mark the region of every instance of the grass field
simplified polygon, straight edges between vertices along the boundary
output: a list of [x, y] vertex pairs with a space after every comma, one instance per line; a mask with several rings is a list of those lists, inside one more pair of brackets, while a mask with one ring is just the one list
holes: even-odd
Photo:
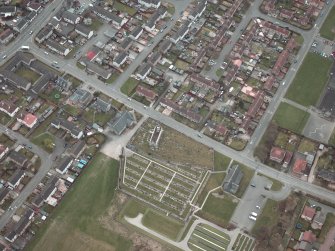
[[201, 206], [205, 199], [209, 191], [213, 190], [212, 189], [220, 187], [222, 185], [224, 178], [226, 174], [224, 173], [212, 173], [214, 174], [209, 174], [210, 176], [205, 186], [198, 197], [197, 203], [200, 207]]
[[188, 244], [188, 245], [190, 249], [195, 251], [202, 250], [227, 250], [227, 248], [230, 242], [230, 236], [224, 232], [220, 231], [215, 228], [205, 224], [201, 224], [197, 225], [189, 239]]
[[268, 199], [264, 207], [262, 212], [258, 217], [254, 226], [252, 230], [252, 233], [255, 233], [261, 231], [262, 227], [266, 227], [270, 229], [276, 225], [278, 221], [278, 202], [270, 199]]
[[325, 38], [330, 40], [334, 40], [335, 36], [335, 7], [333, 7], [329, 13], [320, 30], [320, 35]]
[[16, 74], [25, 79], [31, 82], [32, 84], [35, 83], [40, 76], [39, 74], [34, 71], [29, 69], [25, 67], [22, 67], [18, 68], [15, 72]]
[[244, 174], [239, 186], [239, 188], [236, 194], [235, 195], [240, 198], [242, 197], [245, 191], [249, 185], [250, 182], [255, 172], [254, 170], [236, 161], [234, 161], [232, 165], [238, 164], [243, 172], [243, 174]]
[[145, 214], [143, 218], [142, 219], [142, 224], [147, 227], [173, 240], [176, 240], [180, 232], [183, 228], [184, 224], [171, 218], [162, 215], [149, 209]]
[[149, 118], [139, 129], [133, 137], [130, 142], [137, 150], [135, 151], [151, 158], [158, 159], [163, 162], [178, 163], [189, 166], [196, 167], [200, 167], [208, 169], [212, 169], [214, 164], [213, 161], [213, 150], [210, 148], [202, 144], [197, 142], [177, 131], [164, 125], [159, 125], [162, 127], [163, 131], [159, 144], [158, 150], [152, 150], [147, 140], [150, 135], [150, 131], [159, 123]]
[[110, 121], [113, 116], [113, 113], [109, 112], [98, 112], [92, 109], [88, 109], [88, 110], [83, 112], [82, 116], [85, 121], [92, 123], [96, 123], [100, 125], [100, 126], [104, 126], [106, 125], [108, 121]]
[[214, 170], [217, 171], [226, 171], [230, 163], [231, 160], [232, 159], [220, 153], [215, 151], [214, 154]]
[[271, 188], [272, 191], [280, 191], [282, 189], [283, 185], [283, 183], [281, 183], [281, 182], [277, 180], [262, 174], [258, 173], [259, 176], [263, 176], [272, 181], [273, 182]]
[[320, 96], [328, 81], [329, 76], [329, 72], [332, 64], [332, 61], [319, 55], [315, 53], [309, 53], [305, 58], [295, 77], [293, 82], [290, 86], [286, 94], [286, 98], [290, 99], [304, 106], [316, 105]]
[[223, 227], [227, 226], [233, 214], [238, 203], [232, 196], [226, 193], [225, 192], [222, 196], [217, 194], [211, 194], [206, 201], [206, 202], [203, 208], [199, 213], [200, 216], [205, 219], [219, 225]]
[[135, 15], [137, 11], [133, 8], [126, 5], [118, 1], [115, 1], [113, 5], [113, 9], [114, 8], [119, 11], [121, 12], [125, 12], [129, 14], [131, 16]]
[[303, 111], [289, 104], [282, 102], [279, 106], [276, 112], [273, 117], [273, 121], [279, 126], [287, 129], [293, 132], [297, 133], [301, 133], [303, 130], [307, 122], [309, 117], [309, 113], [305, 111]]
[[48, 133], [44, 133], [32, 139], [32, 143], [37, 144], [35, 145], [39, 146], [47, 152], [50, 153], [54, 152], [53, 151], [55, 146], [54, 141], [55, 143], [55, 139], [54, 136]]
[[323, 226], [320, 233], [319, 238], [322, 243], [324, 241], [326, 236], [332, 226], [333, 227], [335, 224], [335, 215], [330, 213], [329, 212], [326, 216], [325, 224]]
[[120, 89], [122, 93], [126, 94], [126, 95], [130, 96], [134, 93], [135, 89], [138, 84], [139, 81], [133, 78], [129, 78], [121, 87]]
[[92, 161], [65, 196], [61, 203], [54, 211], [45, 224], [43, 224], [37, 232], [34, 240], [30, 242], [26, 250], [44, 250], [53, 251], [82, 250], [86, 251], [93, 250], [99, 251], [116, 250], [129, 250], [132, 242], [111, 231], [104, 228], [99, 221], [99, 217], [105, 214], [112, 202], [118, 178], [118, 162], [102, 154], [98, 154]]

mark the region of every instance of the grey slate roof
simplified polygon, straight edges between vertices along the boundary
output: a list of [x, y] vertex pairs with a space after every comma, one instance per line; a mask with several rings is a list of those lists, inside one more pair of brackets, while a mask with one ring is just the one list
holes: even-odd
[[118, 135], [122, 134], [125, 129], [130, 126], [135, 122], [135, 118], [133, 114], [128, 111], [122, 111], [124, 112], [119, 112], [112, 120], [108, 122], [108, 124], [112, 131]]
[[238, 165], [235, 165], [230, 168], [229, 167], [228, 173], [224, 180], [223, 185], [224, 190], [231, 193], [235, 194], [237, 191], [239, 187], [239, 185], [242, 179], [244, 174], [243, 173]]

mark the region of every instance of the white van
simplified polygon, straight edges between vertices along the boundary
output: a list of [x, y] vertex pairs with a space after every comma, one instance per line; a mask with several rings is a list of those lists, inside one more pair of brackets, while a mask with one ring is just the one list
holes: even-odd
[[249, 215], [249, 219], [255, 221], [256, 221], [256, 217]]
[[251, 215], [255, 217], [259, 216], [258, 215], [257, 213], [253, 212], [251, 212]]

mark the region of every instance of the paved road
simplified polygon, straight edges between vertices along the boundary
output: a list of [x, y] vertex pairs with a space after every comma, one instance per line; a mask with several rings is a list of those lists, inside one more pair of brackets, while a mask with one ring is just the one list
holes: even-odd
[[[0, 132], [6, 134], [16, 141], [17, 144], [21, 144], [32, 145], [30, 151], [39, 156], [41, 160], [41, 165], [38, 171], [24, 188], [19, 195], [13, 202], [11, 205], [12, 208], [19, 208], [26, 200], [42, 180], [52, 167], [54, 158], [62, 153], [63, 149], [59, 144], [56, 144], [55, 150], [53, 154], [51, 155], [44, 151], [44, 150], [33, 144], [31, 144], [30, 140], [26, 138], [20, 134], [10, 130], [4, 126], [0, 125]], [[15, 210], [8, 210], [0, 217], [0, 229], [2, 229], [8, 222], [12, 216], [15, 212]]]
[[[144, 108], [142, 104], [134, 100], [128, 100], [126, 96], [120, 92], [119, 88], [123, 81], [127, 79], [140, 62], [135, 60], [134, 66], [129, 66], [130, 70], [123, 73], [120, 77], [121, 79], [116, 82], [116, 88], [107, 85], [91, 75], [86, 75], [74, 65], [68, 65], [67, 61], [53, 55], [45, 55], [42, 50], [32, 43], [31, 44], [32, 50], [37, 58], [49, 64], [56, 59], [64, 71], [93, 86], [98, 90], [125, 104], [125, 105], [170, 127], [197, 141], [202, 143], [214, 149], [219, 152], [255, 169], [259, 172], [271, 177], [277, 179], [286, 184], [292, 184], [294, 188], [301, 190], [330, 201], [335, 202], [335, 194], [328, 190], [312, 184], [308, 184], [296, 178], [276, 170], [254, 160], [254, 158], [249, 154], [238, 152], [210, 138], [203, 136], [202, 138], [198, 137], [198, 132], [150, 108]], [[262, 135], [271, 119], [273, 113], [277, 107], [289, 84], [289, 80], [293, 79], [295, 72], [291, 68], [285, 80], [288, 81], [285, 85], [280, 85], [276, 95], [270, 105], [266, 113], [263, 117], [251, 140], [252, 143], [256, 144]], [[306, 54], [318, 29], [314, 29], [310, 31], [301, 31], [305, 39], [305, 43], [297, 56], [298, 64], [293, 67], [298, 67]], [[181, 6], [187, 7], [188, 2], [180, 1], [174, 1], [175, 4], [179, 4], [176, 8], [176, 12], [174, 16], [178, 17]], [[259, 0], [252, 6], [254, 12], [258, 13], [257, 3]], [[150, 52], [150, 47], [140, 58], [144, 59]], [[321, 22], [320, 18], [317, 22], [317, 28]], [[253, 146], [248, 146], [247, 150], [252, 150]], [[164, 33], [157, 36], [161, 39]], [[328, 7], [330, 8], [334, 3], [334, 0]], [[160, 42], [156, 38], [154, 44]], [[292, 27], [293, 31], [298, 28]], [[290, 26], [284, 23], [283, 26]], [[25, 42], [20, 41], [22, 45]], [[168, 33], [168, 29], [164, 31]], [[278, 21], [280, 25], [282, 23]]]

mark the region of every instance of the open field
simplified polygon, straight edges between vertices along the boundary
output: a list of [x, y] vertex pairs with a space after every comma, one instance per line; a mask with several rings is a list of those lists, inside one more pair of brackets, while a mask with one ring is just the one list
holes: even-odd
[[214, 223], [222, 227], [227, 227], [228, 224], [233, 214], [238, 203], [237, 199], [236, 199], [232, 196], [224, 192], [221, 196], [220, 193], [212, 193], [207, 199], [205, 204], [203, 208], [198, 214], [200, 216], [205, 219]]
[[159, 123], [149, 118], [138, 130], [129, 143], [133, 147], [136, 152], [154, 159], [167, 163], [182, 165], [194, 168], [198, 167], [204, 169], [212, 169], [214, 164], [213, 161], [213, 150], [205, 145], [199, 143], [177, 131], [163, 125], [160, 125], [163, 131], [159, 144], [158, 149], [153, 150], [149, 145], [148, 138], [149, 140], [151, 135], [150, 131]]
[[273, 227], [277, 224], [278, 220], [278, 202], [270, 199], [268, 199], [263, 209], [261, 214], [259, 215], [255, 224], [252, 230], [252, 234], [253, 233], [260, 231], [261, 231], [262, 228], [266, 227], [271, 229]]
[[214, 170], [217, 171], [226, 171], [229, 165], [231, 160], [230, 158], [226, 156], [221, 154], [221, 153], [215, 151], [214, 154]]
[[138, 84], [139, 81], [133, 78], [129, 78], [121, 87], [120, 89], [122, 93], [126, 94], [126, 95], [130, 96], [134, 93], [135, 89]]
[[254, 249], [255, 245], [254, 239], [253, 239], [246, 235], [241, 233], [240, 232], [234, 242], [233, 246], [233, 250], [236, 251], [251, 251]]
[[205, 224], [200, 224], [198, 225], [197, 225], [189, 239], [188, 244], [188, 245], [190, 249], [195, 251], [202, 250], [227, 250], [227, 248], [230, 242], [230, 238], [229, 235], [210, 226]]
[[205, 173], [190, 169], [188, 170], [175, 167], [175, 169], [160, 164], [126, 149], [126, 155], [122, 172], [122, 183], [121, 187], [126, 192], [147, 202], [147, 203], [160, 208], [166, 212], [170, 213], [178, 218], [184, 219], [190, 211], [190, 203], [198, 189], [199, 185], [203, 179], [204, 174]]
[[54, 149], [55, 145], [55, 140], [54, 136], [48, 133], [44, 133], [32, 139], [32, 143], [37, 144], [35, 145], [39, 146], [49, 153], [52, 153]]
[[222, 186], [223, 182], [224, 179], [226, 174], [224, 173], [211, 173], [213, 174], [209, 174], [209, 178], [200, 194], [198, 195], [197, 204], [197, 205], [201, 206], [205, 199], [209, 191], [213, 190], [211, 189], [220, 188], [218, 187]]
[[98, 219], [105, 214], [112, 202], [118, 178], [118, 162], [102, 154], [98, 154], [84, 171], [73, 186], [67, 193], [59, 206], [53, 212], [45, 224], [41, 225], [32, 242], [30, 242], [26, 250], [46, 250], [50, 251], [85, 250], [111, 251], [116, 250], [129, 250], [131, 246], [131, 242], [123, 237], [103, 227]]
[[115, 1], [113, 5], [113, 9], [114, 8], [119, 11], [128, 13], [131, 16], [135, 15], [137, 11], [133, 8], [126, 5], [118, 1]]
[[319, 55], [315, 53], [309, 53], [305, 58], [295, 77], [286, 94], [286, 98], [294, 101], [306, 107], [316, 105], [320, 96], [328, 81], [329, 76], [329, 72], [332, 64], [332, 61]]
[[333, 7], [329, 13], [322, 26], [320, 30], [320, 35], [325, 38], [333, 41], [335, 37], [335, 7]]
[[149, 209], [145, 214], [142, 220], [143, 225], [167, 237], [173, 240], [176, 240], [179, 234], [183, 227], [184, 226], [182, 222], [175, 220], [170, 217], [164, 216], [162, 214], [152, 211], [154, 210]]
[[301, 110], [286, 103], [282, 102], [279, 106], [276, 112], [273, 117], [273, 121], [279, 126], [283, 128], [285, 128], [293, 132], [298, 133], [300, 134], [303, 130], [308, 120], [309, 116], [310, 116], [308, 112], [304, 111]]
[[28, 68], [24, 67], [19, 67], [15, 72], [16, 74], [25, 79], [31, 82], [32, 84], [36, 82], [40, 76], [38, 73]]

